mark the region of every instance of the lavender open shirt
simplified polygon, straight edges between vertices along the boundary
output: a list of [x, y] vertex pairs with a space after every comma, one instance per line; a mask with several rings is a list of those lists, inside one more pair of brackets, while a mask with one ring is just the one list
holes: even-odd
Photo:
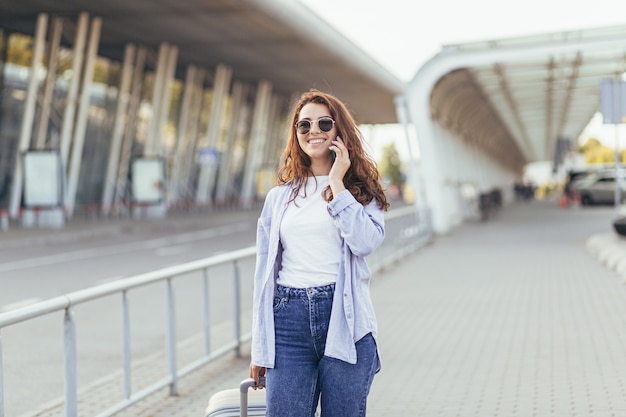
[[[357, 362], [356, 342], [370, 332], [377, 341], [377, 322], [369, 291], [371, 273], [365, 259], [370, 254], [381, 244], [384, 238], [384, 212], [377, 205], [375, 200], [365, 206], [359, 203], [347, 189], [340, 193], [328, 204], [327, 208], [335, 226], [339, 229], [342, 240], [342, 256], [340, 262], [326, 344], [325, 355], [353, 364]], [[257, 253], [254, 282], [252, 337], [252, 364], [273, 369], [275, 358], [275, 342], [274, 335], [273, 302], [277, 276], [281, 266], [282, 249], [279, 237], [280, 223], [293, 191], [290, 183], [272, 188], [266, 197], [263, 209], [257, 225]]]

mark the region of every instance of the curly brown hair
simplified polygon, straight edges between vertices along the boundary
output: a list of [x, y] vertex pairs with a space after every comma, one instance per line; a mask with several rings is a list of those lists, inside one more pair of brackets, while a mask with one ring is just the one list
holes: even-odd
[[[349, 152], [350, 158], [350, 166], [344, 178], [345, 186], [360, 204], [367, 205], [374, 199], [381, 209], [386, 211], [390, 206], [381, 183], [381, 179], [375, 160], [365, 151], [363, 135], [358, 128], [354, 118], [343, 102], [333, 95], [314, 89], [312, 89], [302, 95], [295, 105], [291, 116], [290, 131], [286, 146], [282, 156], [282, 165], [278, 172], [278, 183], [282, 185], [292, 182], [294, 189], [294, 195], [290, 201], [294, 201], [303, 186], [305, 186], [309, 176], [313, 176], [310, 157], [299, 147], [295, 126], [301, 110], [306, 104], [313, 103], [325, 105], [329, 110], [330, 116], [334, 119], [338, 134], [342, 139]], [[331, 201], [333, 196], [329, 186], [324, 189], [323, 195], [326, 201]]]

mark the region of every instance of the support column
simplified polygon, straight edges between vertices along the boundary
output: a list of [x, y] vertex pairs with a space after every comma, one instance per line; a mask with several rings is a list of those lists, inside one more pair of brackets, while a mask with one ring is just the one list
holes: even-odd
[[241, 201], [243, 208], [250, 208], [256, 196], [256, 184], [257, 174], [263, 157], [262, 150], [267, 136], [268, 116], [269, 105], [271, 98], [272, 84], [267, 81], [261, 81], [258, 86], [252, 124], [251, 136], [247, 154], [242, 190]]
[[112, 132], [112, 136], [104, 187], [102, 201], [102, 207], [103, 215], [108, 216], [111, 210], [120, 159], [124, 128], [129, 105], [129, 99], [133, 66], [133, 62], [136, 54], [136, 47], [132, 44], [126, 45], [123, 63], [121, 73], [121, 78], [118, 95], [116, 112], [114, 124]]
[[44, 92], [43, 98], [41, 104], [41, 111], [37, 124], [35, 146], [36, 149], [44, 149], [46, 144], [52, 100], [56, 78], [56, 74], [58, 65], [58, 56], [63, 26], [63, 18], [57, 17], [53, 19], [52, 37], [49, 42], [48, 53], [48, 63], [46, 71], [47, 73], [45, 81]]
[[450, 228], [457, 225], [459, 221], [457, 213], [458, 204], [457, 189], [455, 181], [456, 161], [456, 150], [453, 143], [460, 140], [454, 133], [437, 124], [433, 124], [432, 128], [434, 133], [434, 138], [433, 145], [435, 153], [433, 157], [439, 178], [438, 183], [438, 193], [440, 193], [442, 204], [438, 209], [438, 215], [445, 220], [446, 224]]
[[279, 159], [286, 145], [289, 129], [288, 117], [286, 113], [285, 101], [284, 97], [276, 100], [277, 105], [276, 114], [274, 117], [274, 121], [268, 139], [270, 142], [270, 146], [268, 151], [268, 155], [275, 156], [276, 160], [274, 161], [277, 169], [281, 162]]
[[8, 41], [9, 33], [3, 29], [0, 29], [0, 85], [4, 86], [4, 68], [6, 64], [8, 53]]
[[232, 169], [233, 153], [235, 142], [237, 136], [238, 128], [244, 95], [245, 89], [241, 82], [236, 81], [233, 86], [231, 104], [231, 110], [229, 119], [225, 125], [228, 126], [225, 143], [225, 149], [230, 150], [223, 155], [219, 170], [218, 179], [215, 199], [217, 204], [224, 204], [233, 197], [232, 192], [234, 173]]
[[[210, 115], [207, 134], [207, 146], [205, 152], [211, 155], [217, 153], [217, 149], [223, 123], [223, 115], [226, 99], [230, 85], [232, 73], [232, 69], [223, 64], [219, 64], [216, 69]], [[211, 202], [211, 192], [215, 184], [215, 180], [217, 165], [217, 159], [209, 156], [201, 166], [196, 193], [196, 202], [201, 205], [206, 204]]]
[[160, 101], [159, 111], [157, 121], [156, 146], [155, 151], [156, 155], [163, 156], [164, 136], [165, 127], [169, 118], [170, 102], [172, 88], [171, 87], [174, 79], [178, 55], [178, 47], [174, 46], [170, 46], [168, 50], [166, 62], [165, 73], [163, 83], [162, 99]]
[[39, 84], [37, 76], [41, 66], [41, 61], [43, 56], [48, 20], [48, 14], [39, 14], [37, 21], [34, 42], [34, 48], [30, 71], [30, 76], [22, 120], [18, 145], [10, 199], [9, 204], [9, 214], [11, 218], [18, 218], [23, 190], [22, 153], [26, 151], [30, 148], [33, 129], [33, 122], [35, 114], [36, 101]]
[[281, 154], [276, 152], [276, 144], [283, 136], [276, 130], [279, 130], [280, 110], [281, 100], [277, 97], [272, 97], [269, 107], [268, 118], [267, 139], [266, 139], [263, 151], [264, 159], [264, 166], [271, 162], [277, 162], [277, 157]]
[[169, 181], [167, 194], [168, 206], [180, 202], [183, 197], [181, 190], [183, 187], [183, 180], [182, 175], [185, 156], [190, 140], [188, 133], [191, 120], [191, 107], [195, 88], [196, 78], [199, 71], [195, 65], [189, 65], [186, 71], [186, 75], [180, 114], [178, 125], [177, 140], [174, 155], [174, 159], [171, 176]]
[[[169, 116], [169, 112], [171, 92], [171, 86], [174, 76], [178, 54], [178, 48], [163, 42], [159, 49], [159, 53], [153, 99], [153, 112], [150, 127], [150, 133], [146, 141], [146, 145], [143, 155], [149, 158], [156, 157], [161, 158], [164, 156], [164, 131]], [[150, 218], [160, 218], [165, 216], [167, 212], [166, 190], [167, 178], [168, 174], [166, 160], [164, 157], [163, 162], [165, 163], [163, 177], [159, 186], [163, 196], [159, 204], [151, 204], [147, 206], [145, 211], [140, 209], [134, 212], [136, 215], [141, 216], [146, 215]], [[133, 181], [138, 179], [133, 175]]]
[[192, 202], [195, 198], [194, 188], [191, 179], [195, 166], [196, 151], [199, 146], [198, 142], [200, 141], [199, 133], [202, 123], [202, 110], [205, 93], [204, 85], [207, 72], [205, 69], [199, 68], [196, 74], [193, 91], [190, 118], [189, 132], [188, 133], [189, 141], [188, 146], [184, 149], [180, 175], [181, 181], [181, 187], [178, 191], [186, 202]]
[[[73, 131], [75, 114], [76, 113], [77, 101], [84, 59], [84, 51], [87, 38], [87, 32], [89, 20], [89, 15], [86, 13], [81, 13], [78, 18], [73, 53], [72, 72], [73, 76], [70, 81], [68, 89], [60, 137], [62, 162], [64, 165], [64, 172], [67, 172], [69, 161], [69, 153]], [[67, 195], [65, 199], [67, 205]]]
[[[4, 69], [6, 64], [8, 52], [8, 41], [9, 33], [1, 28], [0, 31], [0, 95], [2, 95], [6, 87], [4, 82], [5, 78], [5, 73]], [[10, 162], [12, 159], [10, 142], [5, 140], [6, 141], [0, 141], [0, 168], [3, 172], [0, 176], [4, 181], [9, 176], [9, 172], [4, 172], [6, 166], [10, 166]], [[2, 218], [0, 218], [0, 230], [2, 230]], [[8, 215], [5, 220], [8, 222]]]
[[277, 171], [280, 164], [280, 157], [282, 153], [283, 144], [288, 135], [286, 127], [288, 122], [280, 123], [288, 118], [282, 114], [282, 99], [276, 96], [272, 96], [270, 101], [268, 111], [268, 123], [265, 135], [264, 145], [262, 149], [262, 158], [259, 167], [257, 178], [257, 199], [264, 199], [271, 188], [277, 184]]
[[450, 203], [450, 216], [452, 225], [457, 226], [463, 222], [462, 185], [464, 177], [462, 171], [463, 162], [467, 157], [464, 153], [466, 149], [465, 143], [452, 135], [451, 134], [446, 143], [448, 158], [447, 181], [447, 185], [450, 191], [451, 202]]
[[[122, 202], [122, 198], [126, 196], [126, 191], [128, 184], [128, 175], [135, 132], [137, 116], [139, 109], [144, 78], [144, 70], [147, 53], [147, 49], [139, 46], [132, 77], [132, 84], [124, 134], [121, 149], [113, 202], [114, 210], [119, 210]], [[126, 210], [130, 210], [129, 206]]]
[[73, 215], [75, 206], [78, 182], [79, 180], [83, 148], [87, 125], [91, 86], [93, 79], [93, 75], [100, 37], [102, 22], [101, 18], [96, 17], [92, 20], [88, 47], [86, 53], [85, 67], [83, 72], [81, 92], [77, 117], [75, 130], [72, 142], [73, 143], [69, 169], [68, 186], [67, 214], [70, 219]]
[[169, 50], [169, 44], [163, 42], [159, 48], [156, 68], [155, 72], [152, 99], [152, 117], [150, 123], [149, 132], [146, 141], [143, 153], [144, 156], [157, 156], [160, 149], [159, 138], [159, 133], [161, 109], [163, 98], [164, 83], [166, 75]]
[[411, 123], [406, 100], [404, 96], [397, 96], [395, 99], [396, 113], [400, 123], [402, 125], [409, 154], [409, 181], [413, 189], [414, 205], [420, 212], [427, 208], [427, 205], [423, 193], [423, 183], [418, 176], [417, 161], [417, 153], [412, 139], [410, 133], [410, 129]]

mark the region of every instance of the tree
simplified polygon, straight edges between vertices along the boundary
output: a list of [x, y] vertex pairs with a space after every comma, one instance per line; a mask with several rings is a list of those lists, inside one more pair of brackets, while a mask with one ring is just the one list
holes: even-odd
[[383, 148], [382, 159], [380, 165], [381, 174], [388, 179], [391, 185], [401, 188], [404, 184], [405, 180], [405, 176], [403, 173], [401, 168], [402, 164], [397, 150], [394, 143], [392, 143]]
[[[586, 164], [596, 164], [611, 163], [615, 162], [615, 153], [614, 149], [604, 145], [596, 138], [590, 137], [584, 144], [580, 146], [579, 150], [584, 156]], [[626, 155], [623, 151], [621, 154], [621, 159], [623, 162]]]

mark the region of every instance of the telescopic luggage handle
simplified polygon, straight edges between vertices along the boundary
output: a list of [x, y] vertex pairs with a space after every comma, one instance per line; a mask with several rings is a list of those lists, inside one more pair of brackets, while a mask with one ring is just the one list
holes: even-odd
[[250, 378], [243, 380], [240, 385], [240, 417], [248, 417], [248, 391], [250, 387], [265, 387], [265, 377], [260, 377], [257, 385], [254, 380], [255, 379]]
[[259, 378], [259, 382], [260, 383], [256, 384], [253, 378], [248, 378], [242, 381], [240, 385], [240, 391], [242, 394], [247, 393], [248, 389], [255, 386], [259, 388], [264, 387], [265, 387], [265, 379], [267, 379], [263, 376]]

